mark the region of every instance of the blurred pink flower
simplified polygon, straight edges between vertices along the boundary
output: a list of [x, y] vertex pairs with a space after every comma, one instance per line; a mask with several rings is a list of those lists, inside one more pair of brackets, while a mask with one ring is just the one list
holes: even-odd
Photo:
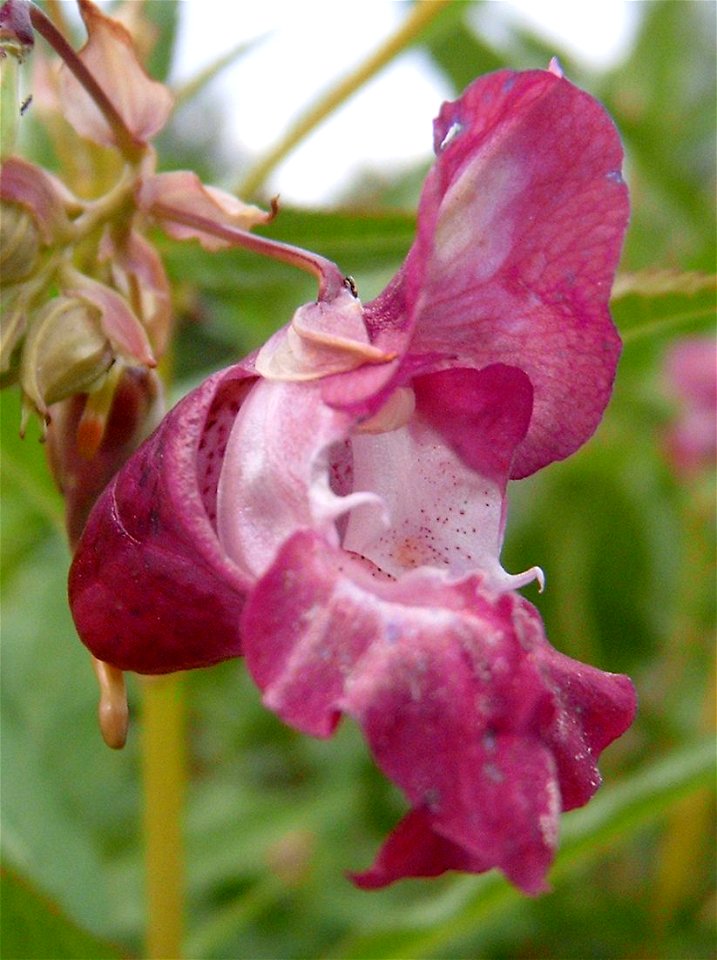
[[316, 736], [330, 736], [343, 713], [360, 723], [380, 768], [404, 790], [411, 808], [357, 884], [375, 888], [405, 876], [435, 875], [449, 869], [479, 872], [496, 866], [527, 893], [539, 892], [555, 852], [560, 811], [584, 804], [599, 786], [596, 757], [632, 720], [636, 703], [630, 680], [574, 662], [549, 646], [538, 612], [514, 590], [543, 575], [536, 568], [511, 576], [500, 565], [508, 483], [570, 454], [593, 434], [610, 395], [620, 346], [607, 305], [629, 211], [619, 138], [603, 108], [553, 71], [501, 72], [476, 80], [456, 102], [444, 105], [434, 126], [437, 157], [420, 198], [417, 237], [400, 271], [378, 298], [362, 307], [351, 286], [325, 286], [318, 301], [305, 306], [255, 356], [213, 376], [180, 403], [108, 487], [89, 520], [70, 573], [70, 600], [80, 635], [95, 655], [125, 669], [156, 673], [201, 666], [242, 653], [267, 705], [292, 726]]
[[668, 394], [678, 403], [677, 416], [670, 429], [667, 438], [667, 449], [671, 462], [678, 473], [685, 474], [713, 467], [717, 459], [717, 340], [710, 336], [684, 337], [672, 344], [665, 357], [664, 366]]

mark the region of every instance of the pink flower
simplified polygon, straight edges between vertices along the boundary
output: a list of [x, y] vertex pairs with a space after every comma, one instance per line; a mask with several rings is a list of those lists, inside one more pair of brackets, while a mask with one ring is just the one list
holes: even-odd
[[717, 459], [717, 342], [713, 336], [693, 336], [683, 338], [673, 344], [667, 354], [664, 365], [668, 392], [677, 402], [679, 409], [677, 418], [667, 438], [667, 446], [670, 460], [678, 473], [685, 475], [714, 466]]
[[636, 702], [630, 680], [574, 662], [548, 645], [538, 612], [514, 590], [543, 575], [537, 568], [512, 576], [500, 564], [508, 482], [570, 454], [593, 434], [610, 394], [620, 345], [607, 306], [628, 212], [619, 138], [604, 109], [553, 71], [499, 72], [476, 81], [457, 102], [444, 105], [434, 127], [437, 157], [421, 196], [416, 240], [398, 274], [378, 298], [363, 308], [350, 287], [325, 284], [319, 301], [305, 306], [254, 358], [213, 376], [181, 402], [107, 489], [88, 522], [70, 574], [70, 598], [79, 633], [95, 655], [120, 667], [151, 673], [199, 666], [242, 654], [269, 707], [298, 730], [329, 737], [344, 713], [360, 723], [380, 768], [403, 789], [411, 808], [368, 870], [353, 879], [363, 887], [378, 887], [405, 876], [432, 876], [453, 868], [477, 873], [496, 866], [527, 893], [541, 892], [557, 843], [560, 811], [583, 805], [599, 786], [596, 758], [632, 721]]

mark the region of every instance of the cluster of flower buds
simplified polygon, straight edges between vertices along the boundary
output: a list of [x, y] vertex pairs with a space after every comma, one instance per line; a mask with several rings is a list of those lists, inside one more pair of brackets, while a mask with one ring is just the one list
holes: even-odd
[[[145, 73], [129, 30], [118, 20], [106, 16], [88, 0], [78, 0], [88, 40], [77, 53], [65, 39], [65, 30], [28, 0], [7, 0], [0, 9], [0, 67], [2, 71], [2, 167], [0, 172], [2, 311], [0, 370], [3, 385], [19, 381], [23, 397], [24, 421], [33, 410], [40, 415], [51, 450], [50, 460], [63, 492], [75, 491], [74, 502], [68, 503], [67, 524], [73, 543], [99, 490], [157, 419], [160, 389], [154, 370], [167, 345], [171, 324], [170, 286], [161, 260], [146, 234], [156, 224], [176, 238], [196, 237], [210, 250], [237, 242], [237, 236], [273, 216], [203, 183], [192, 172], [157, 173], [152, 139], [166, 123], [174, 104], [170, 91]], [[14, 153], [21, 111], [18, 72], [32, 50], [36, 32], [57, 52], [56, 62], [33, 56], [33, 109], [38, 112], [60, 165], [63, 179]], [[214, 229], [229, 231], [230, 238], [211, 235]]]
[[[165, 126], [174, 105], [169, 88], [147, 76], [137, 50], [144, 46], [120, 20], [106, 16], [89, 0], [77, 0], [88, 38], [79, 52], [67, 41], [62, 4], [53, 5], [50, 18], [30, 0], [8, 0], [0, 6], [0, 298], [0, 387], [19, 383], [23, 400], [22, 433], [32, 412], [40, 415], [50, 468], [64, 497], [68, 540], [74, 549], [95, 500], [111, 478], [159, 421], [163, 410], [161, 382], [155, 370], [169, 342], [172, 314], [170, 288], [161, 258], [147, 235], [156, 226], [178, 240], [195, 238], [209, 251], [232, 245], [271, 250], [278, 245], [247, 233], [254, 225], [272, 219], [277, 207], [265, 212], [203, 182], [191, 171], [158, 172], [152, 138]], [[127, 716], [122, 673], [108, 664], [94, 660], [101, 690], [100, 723], [106, 742], [115, 747], [125, 743]], [[16, 153], [21, 118], [31, 99], [62, 178]], [[21, 102], [19, 76], [35, 47], [37, 34], [56, 55], [32, 57], [32, 96]], [[317, 264], [280, 245], [273, 255], [316, 273]], [[143, 25], [132, 16], [139, 6], [127, 0], [114, 10], [140, 32]]]

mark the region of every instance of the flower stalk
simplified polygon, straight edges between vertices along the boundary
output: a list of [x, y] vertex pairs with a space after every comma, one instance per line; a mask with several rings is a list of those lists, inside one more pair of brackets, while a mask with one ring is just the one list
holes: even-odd
[[179, 960], [182, 954], [184, 903], [184, 863], [182, 817], [187, 777], [185, 739], [185, 688], [182, 673], [165, 677], [144, 679], [143, 687], [142, 761], [143, 773], [147, 927], [145, 955], [151, 960]]
[[314, 275], [319, 280], [319, 299], [332, 299], [345, 285], [345, 278], [335, 263], [319, 255], [291, 245], [253, 234], [248, 231], [186, 211], [182, 211], [160, 203], [153, 205], [152, 212], [156, 217], [200, 231], [230, 244], [290, 265]]

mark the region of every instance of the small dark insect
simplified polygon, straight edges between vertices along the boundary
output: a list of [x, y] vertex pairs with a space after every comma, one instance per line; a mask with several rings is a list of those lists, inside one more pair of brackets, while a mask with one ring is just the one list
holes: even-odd
[[31, 104], [33, 99], [32, 93], [23, 101], [20, 107], [20, 115], [23, 116]]
[[348, 289], [354, 298], [358, 298], [358, 289], [354, 278], [350, 276], [346, 276], [344, 279], [344, 284]]

